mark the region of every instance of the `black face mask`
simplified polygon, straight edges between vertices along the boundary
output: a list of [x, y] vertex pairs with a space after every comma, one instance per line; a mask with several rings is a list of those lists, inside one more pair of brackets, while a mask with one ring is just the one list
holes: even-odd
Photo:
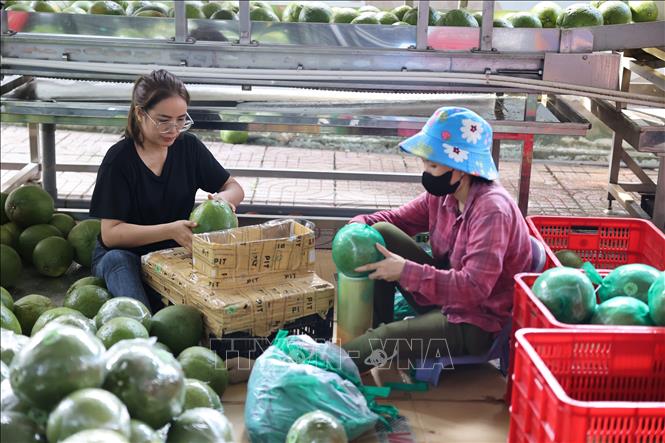
[[461, 180], [459, 180], [454, 184], [450, 184], [452, 177], [453, 171], [451, 170], [440, 176], [434, 176], [427, 172], [423, 172], [421, 181], [427, 192], [436, 196], [443, 196], [454, 193], [460, 185]]

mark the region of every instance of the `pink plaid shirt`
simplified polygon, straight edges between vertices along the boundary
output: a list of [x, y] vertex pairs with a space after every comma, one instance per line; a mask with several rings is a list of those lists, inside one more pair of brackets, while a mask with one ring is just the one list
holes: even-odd
[[464, 210], [460, 215], [457, 200], [452, 196], [438, 197], [425, 193], [398, 209], [357, 216], [353, 220], [371, 225], [381, 221], [390, 222], [411, 236], [429, 230], [433, 256], [437, 260], [448, 258], [451, 269], [445, 270], [407, 260], [399, 282], [400, 286], [412, 293], [418, 304], [441, 306], [443, 312], [451, 323], [467, 323], [475, 325], [489, 332], [498, 332], [511, 316], [514, 286], [513, 275], [528, 270], [532, 260], [528, 228], [515, 202], [501, 185], [494, 183], [489, 185], [473, 184], [470, 189]]

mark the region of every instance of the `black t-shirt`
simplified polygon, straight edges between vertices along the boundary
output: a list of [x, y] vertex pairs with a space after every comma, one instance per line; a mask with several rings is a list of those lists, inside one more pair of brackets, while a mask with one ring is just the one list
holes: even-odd
[[[98, 218], [122, 220], [127, 223], [141, 225], [153, 225], [188, 219], [195, 202], [195, 195], [198, 189], [202, 189], [210, 193], [214, 193], [220, 190], [230, 176], [201, 141], [194, 134], [184, 133], [168, 149], [167, 156], [160, 176], [155, 175], [142, 161], [135, 147], [133, 140], [125, 138], [111, 147], [106, 154], [99, 169], [91, 203], [90, 215]], [[176, 241], [170, 240], [128, 249], [140, 255], [156, 250], [177, 246]]]

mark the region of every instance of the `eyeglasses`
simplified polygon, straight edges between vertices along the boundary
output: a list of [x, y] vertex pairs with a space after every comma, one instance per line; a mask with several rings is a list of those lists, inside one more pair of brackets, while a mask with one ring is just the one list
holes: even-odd
[[144, 109], [143, 112], [150, 120], [155, 126], [160, 134], [164, 134], [169, 133], [174, 129], [180, 133], [184, 132], [191, 128], [194, 122], [187, 112], [185, 117], [178, 118], [175, 122], [169, 121], [156, 122]]

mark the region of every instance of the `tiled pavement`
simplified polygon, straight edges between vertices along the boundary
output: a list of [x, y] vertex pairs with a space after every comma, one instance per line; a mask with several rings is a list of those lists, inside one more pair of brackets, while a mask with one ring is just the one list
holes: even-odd
[[[423, 190], [418, 184], [343, 181], [333, 180], [262, 178], [240, 177], [239, 181], [246, 190], [246, 203], [281, 205], [387, 208], [396, 207], [410, 200]], [[398, 154], [385, 154], [248, 145], [233, 145], [208, 141], [207, 145], [224, 167], [299, 169], [348, 171], [421, 172], [418, 159]], [[569, 163], [534, 163], [532, 171], [529, 214], [600, 216], [607, 215], [607, 167], [600, 165], [576, 165]], [[71, 131], [61, 129], [56, 131], [56, 158], [59, 163], [76, 163], [99, 164], [108, 148], [119, 139], [119, 134]], [[3, 162], [27, 162], [29, 155], [28, 131], [26, 127], [2, 125], [1, 158]], [[57, 184], [60, 197], [75, 198], [90, 197], [94, 187], [95, 173], [57, 172]], [[500, 164], [501, 182], [516, 197], [520, 166], [518, 162], [504, 161]], [[3, 184], [16, 172], [2, 169], [0, 179]], [[611, 215], [625, 215], [624, 211], [615, 204]], [[623, 179], [633, 180], [629, 171], [622, 171]], [[649, 171], [655, 177], [656, 171]]]

